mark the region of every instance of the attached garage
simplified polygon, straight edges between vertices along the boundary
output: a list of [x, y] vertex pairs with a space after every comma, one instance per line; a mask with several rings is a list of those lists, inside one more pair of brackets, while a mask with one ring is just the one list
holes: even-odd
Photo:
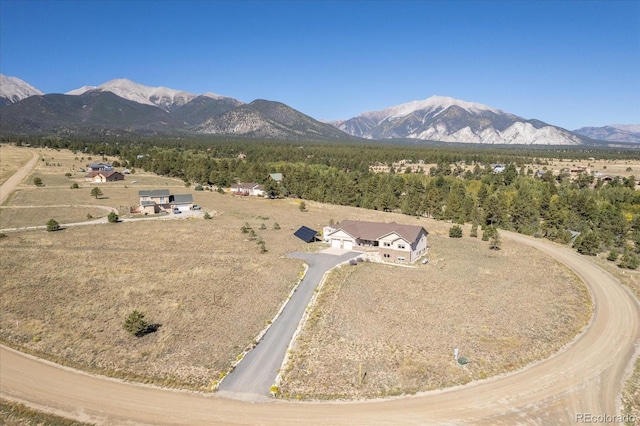
[[331, 247], [336, 248], [341, 248], [341, 240], [336, 239], [332, 239], [334, 240], [331, 240]]
[[353, 241], [344, 241], [343, 248], [346, 250], [352, 250], [353, 248]]

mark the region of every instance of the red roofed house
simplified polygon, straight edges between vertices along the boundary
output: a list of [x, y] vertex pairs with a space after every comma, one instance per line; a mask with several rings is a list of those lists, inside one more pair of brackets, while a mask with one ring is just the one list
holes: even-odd
[[394, 222], [390, 223], [369, 222], [363, 221], [345, 220], [335, 226], [335, 230], [326, 236], [332, 247], [350, 250], [377, 248], [383, 260], [405, 263], [412, 263], [419, 259], [427, 251], [427, 237], [428, 233], [422, 226], [406, 225], [398, 224]]
[[106, 182], [110, 182], [124, 180], [124, 175], [116, 171], [110, 170], [112, 171], [93, 171], [88, 173], [85, 177], [86, 181], [99, 183]]

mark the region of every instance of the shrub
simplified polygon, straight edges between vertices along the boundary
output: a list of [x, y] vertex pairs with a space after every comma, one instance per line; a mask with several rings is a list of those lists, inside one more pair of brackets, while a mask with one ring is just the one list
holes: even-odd
[[501, 240], [499, 235], [497, 231], [496, 232], [492, 237], [491, 236], [489, 247], [492, 250], [500, 250], [501, 248]]
[[623, 255], [620, 262], [618, 266], [621, 268], [636, 270], [640, 265], [640, 259], [633, 253], [627, 250]]
[[119, 219], [119, 216], [114, 212], [110, 212], [108, 216], [108, 222], [111, 223], [117, 223]]
[[48, 232], [51, 232], [60, 230], [61, 228], [59, 224], [56, 220], [52, 219], [51, 219], [47, 222], [46, 227], [48, 228], [46, 228]]
[[449, 237], [452, 238], [461, 238], [463, 234], [462, 228], [458, 225], [453, 225], [449, 230]]
[[203, 218], [208, 220], [212, 218], [212, 216], [207, 212], [205, 212], [205, 215], [204, 213]]
[[487, 226], [484, 230], [482, 236], [482, 241], [489, 241], [490, 238], [494, 236], [498, 232], [496, 227], [492, 225], [493, 226]]
[[264, 230], [267, 229], [266, 225], [263, 223], [262, 222], [259, 228], [260, 230]]
[[607, 255], [607, 260], [611, 261], [615, 261], [618, 259], [619, 255], [618, 251], [614, 248], [612, 249], [611, 249], [608, 256]]
[[478, 236], [478, 225], [475, 223], [474, 223], [471, 228], [470, 234], [469, 236], [473, 238], [477, 238]]
[[145, 314], [139, 311], [135, 310], [128, 315], [123, 325], [124, 329], [131, 334], [137, 337], [140, 337], [146, 334], [149, 330], [149, 326], [148, 322], [144, 320]]
[[275, 222], [273, 226], [274, 231], [275, 230], [277, 230], [281, 229], [281, 228], [278, 222]]
[[299, 206], [299, 210], [302, 212], [305, 212], [306, 210], [306, 205], [305, 201], [301, 201]]
[[96, 198], [96, 199], [101, 196], [103, 195], [103, 194], [100, 188], [96, 187], [93, 187], [90, 194]]
[[197, 191], [202, 191], [205, 189], [200, 185], [196, 185], [198, 186], [195, 186], [194, 190]]
[[78, 183], [74, 183], [71, 185], [71, 189], [78, 189], [79, 187]]
[[250, 233], [248, 232], [252, 230], [252, 228], [247, 221], [241, 228], [241, 232], [244, 233]]
[[68, 172], [64, 174], [66, 175], [65, 176], [68, 178], [69, 178], [73, 175], [69, 172]]
[[43, 183], [41, 178], [40, 177], [36, 177], [32, 179], [35, 186], [43, 186]]

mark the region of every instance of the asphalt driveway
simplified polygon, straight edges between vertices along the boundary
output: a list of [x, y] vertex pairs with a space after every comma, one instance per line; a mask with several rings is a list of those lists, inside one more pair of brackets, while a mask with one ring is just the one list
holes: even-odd
[[357, 252], [349, 252], [339, 255], [320, 253], [311, 253], [293, 252], [288, 257], [303, 260], [309, 267], [306, 274], [279, 317], [274, 322], [256, 347], [252, 349], [228, 376], [223, 380], [218, 389], [220, 395], [234, 398], [251, 400], [260, 399], [256, 397], [269, 395], [271, 387], [274, 383], [285, 356], [289, 344], [319, 283], [326, 272], [337, 265], [361, 254]]

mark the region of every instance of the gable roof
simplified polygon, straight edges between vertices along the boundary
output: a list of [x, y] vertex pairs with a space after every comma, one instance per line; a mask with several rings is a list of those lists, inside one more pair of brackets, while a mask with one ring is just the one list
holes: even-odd
[[147, 196], [152, 197], [169, 197], [171, 192], [167, 189], [162, 189], [160, 190], [140, 190], [139, 193], [139, 197]]
[[174, 194], [172, 203], [183, 204], [193, 203], [193, 199], [192, 194], [181, 194], [179, 195], [175, 195]]
[[318, 232], [312, 229], [305, 226], [303, 226], [297, 230], [294, 234], [295, 236], [308, 243], [309, 242], [315, 241], [316, 236]]
[[355, 238], [372, 241], [377, 240], [393, 233], [395, 233], [408, 242], [412, 243], [417, 240], [422, 230], [427, 234], [429, 233], [421, 226], [396, 224], [395, 222], [387, 223], [349, 220], [344, 220], [337, 226], [338, 230], [342, 230]]
[[241, 183], [237, 183], [230, 187], [233, 189], [249, 190], [252, 189], [264, 189], [264, 185], [252, 182], [243, 182]]

